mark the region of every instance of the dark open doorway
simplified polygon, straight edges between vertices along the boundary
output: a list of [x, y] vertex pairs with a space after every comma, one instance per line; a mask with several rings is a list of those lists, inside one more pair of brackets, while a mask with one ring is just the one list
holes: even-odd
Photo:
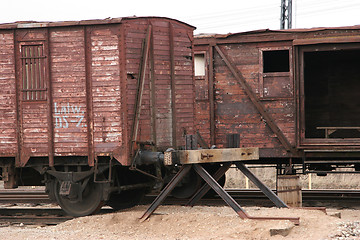
[[320, 48], [303, 52], [303, 69], [305, 102], [305, 138], [360, 138], [360, 49], [349, 49], [345, 47], [340, 50], [335, 46], [324, 48]]

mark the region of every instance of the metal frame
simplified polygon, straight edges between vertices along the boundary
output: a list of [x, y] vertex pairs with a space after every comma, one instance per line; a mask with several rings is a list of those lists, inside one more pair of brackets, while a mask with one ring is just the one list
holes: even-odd
[[[144, 221], [151, 216], [151, 215], [160, 205], [187, 173], [192, 169], [205, 181], [207, 185], [204, 185], [194, 196], [189, 202], [189, 205], [194, 205], [211, 187], [242, 219], [265, 220], [288, 220], [292, 221], [296, 225], [300, 224], [299, 217], [255, 217], [248, 215], [244, 209], [217, 183], [216, 179], [221, 178], [229, 168], [232, 163], [228, 162], [221, 168], [217, 171], [213, 177], [199, 164], [191, 164], [183, 165], [179, 172], [175, 176], [157, 197], [154, 201], [144, 213], [139, 220]], [[249, 179], [255, 183], [269, 198], [272, 201], [279, 207], [289, 207], [284, 203], [269, 189], [247, 169], [243, 163], [237, 162], [236, 161], [236, 165], [245, 175], [250, 177]]]

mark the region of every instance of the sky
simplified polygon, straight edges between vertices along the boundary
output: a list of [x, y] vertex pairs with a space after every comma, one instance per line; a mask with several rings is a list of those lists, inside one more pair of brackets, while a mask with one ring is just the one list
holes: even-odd
[[[267, 28], [275, 30], [280, 28], [280, 10], [281, 0], [225, 0], [219, 1], [205, 0], [180, 0], [176, 1], [166, 0], [65, 0], [54, 1], [53, 0], [1, 0], [2, 6], [0, 10], [0, 23], [7, 23], [19, 21], [60, 21], [77, 20], [100, 19], [133, 16], [157, 16], [173, 18], [187, 23], [196, 27], [195, 34], [204, 33], [233, 33]], [[329, 27], [344, 26], [360, 25], [360, 0], [293, 0], [293, 28]]]

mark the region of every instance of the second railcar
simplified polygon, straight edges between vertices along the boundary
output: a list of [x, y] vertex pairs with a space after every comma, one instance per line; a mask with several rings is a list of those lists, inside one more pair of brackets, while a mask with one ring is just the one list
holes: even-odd
[[152, 159], [158, 157], [151, 153], [139, 167], [134, 160], [140, 154], [140, 150], [164, 150], [168, 148], [181, 148], [184, 144], [183, 134], [191, 134], [194, 130], [194, 94], [192, 48], [193, 34], [194, 27], [176, 20], [157, 17], [129, 17], [113, 19], [61, 22], [19, 22], [0, 25], [0, 161], [5, 188], [13, 188], [19, 185], [38, 185], [45, 184], [50, 196], [58, 201], [61, 207], [70, 214], [77, 216], [90, 214], [96, 211], [106, 201], [115, 208], [122, 208], [132, 205], [148, 188], [161, 181], [162, 169]]
[[215, 144], [221, 147], [227, 144], [244, 147], [260, 147], [260, 160], [264, 163], [300, 163], [306, 172], [327, 172], [333, 170], [338, 166], [348, 166], [360, 171], [360, 114], [359, 109], [360, 71], [358, 65], [360, 61], [360, 26], [351, 27], [301, 29], [272, 31], [264, 30], [222, 35], [200, 35], [195, 37], [195, 71], [197, 128], [208, 144]]

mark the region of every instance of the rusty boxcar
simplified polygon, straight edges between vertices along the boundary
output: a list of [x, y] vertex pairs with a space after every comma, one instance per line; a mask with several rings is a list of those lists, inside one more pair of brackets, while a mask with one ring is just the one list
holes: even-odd
[[192, 47], [194, 27], [176, 20], [157, 17], [127, 17], [113, 19], [60, 22], [19, 22], [0, 25], [0, 162], [5, 188], [13, 188], [19, 185], [34, 185], [45, 184], [50, 196], [58, 201], [61, 207], [70, 214], [77, 216], [90, 214], [96, 211], [106, 201], [115, 208], [122, 208], [132, 205], [150, 187], [160, 181], [161, 169], [152, 159], [158, 159], [157, 152], [151, 152], [145, 157], [141, 158], [141, 166], [133, 160], [148, 149], [162, 151], [168, 148], [181, 148], [184, 144], [183, 134], [191, 134], [194, 130], [194, 93]]
[[196, 127], [208, 144], [215, 144], [221, 147], [229, 143], [236, 146], [247, 147], [260, 147], [260, 162], [285, 164], [300, 163], [304, 171], [325, 174], [339, 166], [354, 167], [356, 171], [360, 171], [360, 94], [360, 26], [347, 27], [281, 30], [277, 31], [263, 30], [223, 35], [199, 35], [194, 39], [195, 52], [196, 117], [197, 121]]

